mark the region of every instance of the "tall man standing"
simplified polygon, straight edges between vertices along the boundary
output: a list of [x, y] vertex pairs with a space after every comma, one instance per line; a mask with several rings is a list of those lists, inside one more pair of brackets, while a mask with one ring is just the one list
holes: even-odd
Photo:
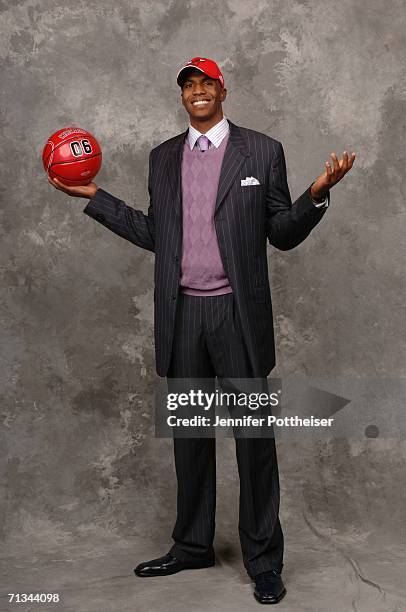
[[[155, 253], [155, 345], [157, 374], [169, 378], [266, 378], [275, 364], [274, 334], [267, 262], [267, 242], [281, 250], [292, 249], [302, 242], [323, 217], [330, 202], [329, 191], [352, 167], [356, 155], [344, 153], [340, 161], [334, 152], [324, 171], [293, 204], [289, 193], [283, 147], [280, 142], [259, 132], [235, 125], [223, 115], [222, 105], [227, 94], [222, 73], [214, 60], [196, 56], [183, 66], [177, 76], [182, 103], [191, 119], [187, 130], [155, 147], [150, 153], [148, 186], [150, 201], [147, 215], [129, 206], [94, 183], [81, 187], [67, 187], [55, 179], [51, 184], [72, 196], [91, 198], [84, 212], [132, 243]], [[277, 603], [286, 592], [281, 576], [283, 564], [283, 535], [279, 519], [279, 481], [274, 438], [235, 438], [240, 485], [239, 533], [244, 566], [255, 583], [254, 595], [260, 603]], [[174, 542], [169, 552], [163, 556], [140, 564], [134, 570], [137, 576], [163, 576], [186, 569], [208, 567], [215, 563], [213, 545], [215, 518], [215, 438], [175, 438], [174, 450], [178, 489], [176, 523], [172, 535]]]

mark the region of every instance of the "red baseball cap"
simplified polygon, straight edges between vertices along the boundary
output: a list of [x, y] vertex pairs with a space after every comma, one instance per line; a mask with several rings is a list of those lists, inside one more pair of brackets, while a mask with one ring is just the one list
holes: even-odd
[[181, 78], [182, 73], [188, 69], [196, 69], [202, 72], [211, 78], [219, 80], [222, 87], [224, 87], [224, 78], [216, 62], [210, 59], [202, 57], [194, 57], [185, 64], [179, 71], [177, 75], [177, 84], [181, 87], [183, 78]]

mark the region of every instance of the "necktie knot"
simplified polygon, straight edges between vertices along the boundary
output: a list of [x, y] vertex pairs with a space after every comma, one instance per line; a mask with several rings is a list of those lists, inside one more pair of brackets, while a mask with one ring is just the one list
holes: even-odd
[[206, 151], [209, 147], [210, 140], [205, 135], [201, 135], [197, 140], [196, 142], [197, 142], [199, 147], [202, 152]]

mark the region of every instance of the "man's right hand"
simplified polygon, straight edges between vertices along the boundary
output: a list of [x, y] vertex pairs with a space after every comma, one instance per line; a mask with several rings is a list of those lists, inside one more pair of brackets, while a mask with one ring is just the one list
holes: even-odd
[[48, 181], [51, 185], [57, 189], [62, 191], [71, 196], [75, 197], [79, 197], [91, 199], [95, 195], [98, 188], [96, 184], [92, 182], [86, 185], [82, 186], [70, 186], [66, 185], [57, 179], [56, 178], [52, 179], [48, 176]]

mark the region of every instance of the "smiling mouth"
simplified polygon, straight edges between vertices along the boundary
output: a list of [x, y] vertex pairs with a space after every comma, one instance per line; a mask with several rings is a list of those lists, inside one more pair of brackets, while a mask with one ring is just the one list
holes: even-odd
[[207, 100], [197, 100], [192, 102], [192, 105], [196, 107], [203, 107], [209, 103], [209, 101]]

